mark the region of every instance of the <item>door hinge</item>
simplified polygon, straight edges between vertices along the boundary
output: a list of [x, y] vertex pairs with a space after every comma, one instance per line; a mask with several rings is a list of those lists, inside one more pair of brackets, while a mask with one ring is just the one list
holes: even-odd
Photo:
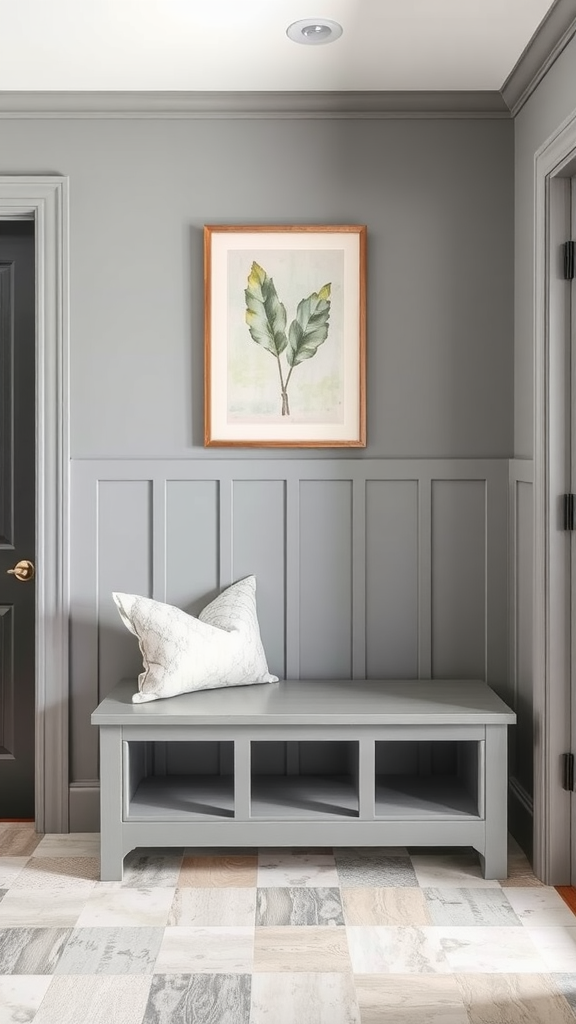
[[563, 788], [568, 791], [574, 791], [574, 755], [571, 753], [567, 753], [563, 755]]
[[563, 529], [567, 531], [572, 531], [576, 530], [576, 495], [573, 493], [568, 493], [563, 495], [563, 506], [564, 518]]
[[570, 240], [565, 242], [563, 247], [564, 251], [564, 280], [573, 280], [575, 275], [575, 244], [574, 240]]

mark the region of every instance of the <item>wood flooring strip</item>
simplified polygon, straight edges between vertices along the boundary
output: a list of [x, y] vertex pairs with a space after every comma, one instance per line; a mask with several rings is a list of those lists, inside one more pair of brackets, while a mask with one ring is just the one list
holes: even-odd
[[576, 915], [576, 887], [572, 886], [555, 886], [556, 890], [573, 913]]

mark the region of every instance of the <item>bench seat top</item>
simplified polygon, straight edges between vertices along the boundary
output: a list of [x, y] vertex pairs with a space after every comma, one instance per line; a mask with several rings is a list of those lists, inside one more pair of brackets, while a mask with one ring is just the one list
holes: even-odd
[[137, 680], [127, 679], [119, 683], [99, 705], [90, 718], [93, 725], [151, 726], [190, 725], [446, 725], [514, 724], [517, 716], [485, 682], [478, 680], [285, 680], [281, 682], [203, 690], [141, 704], [132, 704], [132, 694], [137, 691]]

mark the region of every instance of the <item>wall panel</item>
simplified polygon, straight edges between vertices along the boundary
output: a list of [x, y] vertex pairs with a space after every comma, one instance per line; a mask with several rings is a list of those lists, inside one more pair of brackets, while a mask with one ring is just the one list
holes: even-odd
[[152, 570], [153, 548], [152, 517], [152, 486], [149, 480], [120, 481], [102, 480], [98, 486], [97, 588], [98, 596], [98, 681], [99, 699], [103, 698], [120, 678], [139, 671], [141, 660], [135, 639], [126, 629], [118, 630], [118, 613], [112, 598], [113, 591], [152, 596]]
[[[196, 616], [210, 597], [217, 595], [219, 584], [219, 482], [215, 480], [168, 480], [166, 484], [165, 513], [166, 522], [165, 535], [165, 593], [160, 592], [161, 586], [155, 587], [155, 597], [182, 608]], [[156, 487], [161, 491], [161, 481]]]
[[300, 627], [300, 677], [332, 676], [336, 678], [351, 678], [352, 671], [352, 481], [306, 480], [300, 484], [300, 589], [299, 607]]
[[418, 482], [413, 480], [368, 480], [366, 487], [366, 549], [371, 555], [366, 561], [366, 673], [368, 678], [418, 678]]
[[508, 462], [504, 460], [381, 460], [363, 459], [218, 460], [89, 460], [73, 463], [72, 636], [72, 780], [77, 820], [87, 821], [81, 801], [91, 799], [98, 772], [95, 731], [89, 725], [90, 711], [123, 674], [137, 675], [141, 661], [136, 641], [122, 625], [111, 598], [113, 589], [148, 594], [195, 613], [232, 581], [254, 572], [262, 634], [271, 669], [282, 677], [423, 678], [460, 675], [485, 678], [502, 692], [506, 689], [508, 670], [506, 599], [507, 587], [506, 544], [508, 516]]
[[486, 608], [487, 589], [486, 566], [486, 486], [483, 480], [436, 480], [432, 483], [432, 675], [441, 678], [467, 677], [486, 679]]
[[236, 480], [233, 485], [232, 546], [232, 579], [237, 580], [254, 573], [257, 580], [257, 601], [259, 622], [270, 671], [282, 677], [286, 676], [285, 649], [285, 575], [286, 567], [285, 482], [281, 480]]

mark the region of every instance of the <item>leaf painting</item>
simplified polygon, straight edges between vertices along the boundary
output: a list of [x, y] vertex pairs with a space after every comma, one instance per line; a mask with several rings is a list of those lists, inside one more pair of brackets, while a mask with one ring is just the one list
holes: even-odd
[[[248, 279], [248, 285], [245, 291], [246, 308], [245, 319], [252, 339], [276, 358], [280, 384], [281, 410], [282, 416], [290, 415], [288, 387], [294, 369], [303, 362], [312, 358], [328, 337], [331, 300], [331, 283], [326, 284], [298, 303], [295, 317], [286, 333], [287, 315], [285, 306], [280, 302], [273, 280], [259, 264], [254, 261]], [[286, 376], [280, 356], [285, 353], [288, 366]]]

